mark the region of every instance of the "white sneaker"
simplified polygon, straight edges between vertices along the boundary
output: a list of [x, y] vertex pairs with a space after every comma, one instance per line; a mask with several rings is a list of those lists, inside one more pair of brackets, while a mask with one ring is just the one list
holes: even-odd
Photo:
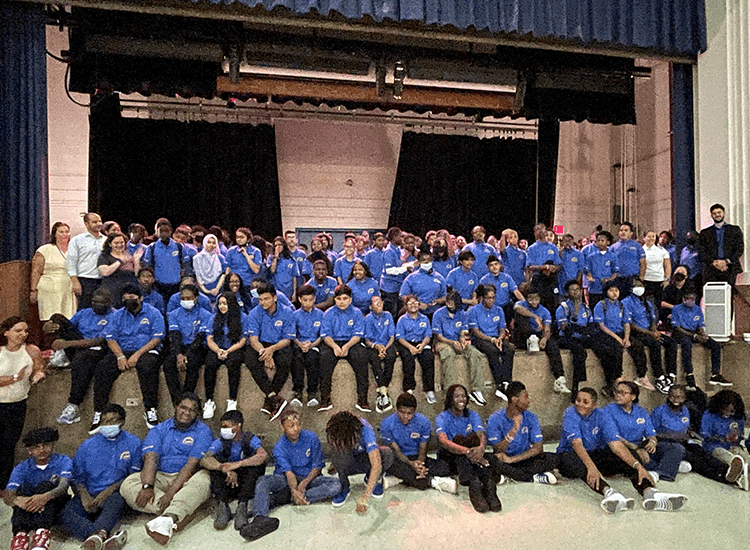
[[176, 527], [176, 526], [172, 518], [168, 516], [158, 516], [146, 524], [146, 531], [149, 536], [163, 546], [168, 543]]
[[158, 416], [156, 409], [152, 407], [152, 408], [148, 409], [144, 414], [144, 418], [147, 426], [149, 430], [152, 429], [159, 423]]
[[540, 351], [539, 342], [539, 337], [533, 334], [527, 339], [527, 351], [531, 354], [535, 353]]
[[426, 399], [429, 404], [435, 404], [437, 400], [435, 395], [433, 391], [428, 391], [426, 394]]
[[431, 479], [430, 482], [431, 487], [442, 492], [446, 492], [454, 494], [458, 492], [458, 485], [457, 481], [453, 478], [449, 477], [444, 477], [436, 476]]
[[555, 393], [570, 394], [571, 390], [567, 388], [566, 381], [564, 376], [559, 376], [554, 382], [553, 389]]
[[631, 510], [634, 506], [634, 500], [626, 497], [614, 491], [610, 496], [604, 498], [600, 504], [601, 508], [606, 512], [612, 514], [625, 510]]
[[692, 466], [690, 462], [683, 460], [681, 460], [678, 469], [678, 473], [684, 474], [692, 471]]
[[505, 484], [508, 479], [507, 477], [502, 474], [500, 474], [500, 477], [496, 484], [497, 485], [501, 485]]
[[470, 393], [469, 396], [472, 402], [479, 406], [484, 406], [487, 402], [483, 395], [483, 393], [479, 390], [475, 390]]
[[227, 404], [226, 411], [232, 411], [237, 410], [237, 400], [227, 399]]
[[649, 474], [652, 479], [654, 484], [660, 481], [660, 477], [658, 473], [659, 472], [654, 471], [648, 471]]
[[202, 414], [203, 419], [209, 419], [213, 418], [216, 409], [216, 405], [213, 400], [209, 399], [204, 403], [203, 410], [203, 416]]
[[652, 498], [644, 499], [643, 504], [644, 509], [652, 511], [674, 511], [679, 510], [687, 499], [685, 495], [659, 492], [655, 492]]
[[509, 401], [506, 394], [507, 388], [509, 384], [508, 382], [501, 382], [497, 387], [495, 391], [495, 396], [505, 401]]
[[57, 424], [67, 424], [69, 425], [80, 421], [79, 408], [76, 404], [68, 403], [64, 408], [61, 413], [57, 420]]
[[401, 479], [395, 476], [384, 475], [382, 479], [383, 490], [387, 490], [390, 488], [402, 483]]
[[742, 475], [746, 470], [746, 464], [743, 457], [739, 455], [734, 455], [730, 463], [727, 471], [725, 477], [727, 483], [737, 483]]
[[64, 350], [61, 349], [54, 352], [49, 360], [49, 366], [57, 368], [62, 368], [70, 366], [70, 362]]
[[745, 462], [743, 465], [742, 473], [737, 480], [737, 484], [742, 490], [746, 491], [750, 491], [750, 475], [748, 471], [750, 464]]
[[307, 407], [316, 407], [319, 405], [319, 401], [318, 400], [314, 395], [307, 403]]
[[557, 484], [557, 479], [552, 472], [545, 472], [541, 474], [535, 474], [533, 477], [533, 482], [539, 484], [546, 484], [553, 485]]

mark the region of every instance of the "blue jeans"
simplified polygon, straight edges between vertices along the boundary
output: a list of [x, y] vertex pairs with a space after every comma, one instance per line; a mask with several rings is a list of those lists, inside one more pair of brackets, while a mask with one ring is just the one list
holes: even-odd
[[80, 496], [76, 495], [72, 500], [68, 501], [60, 514], [59, 521], [61, 525], [66, 531], [80, 540], [84, 540], [100, 530], [105, 530], [109, 535], [114, 528], [118, 521], [125, 506], [125, 501], [117, 490], [106, 499], [99, 510], [93, 513], [87, 512], [82, 504]]
[[[288, 485], [286, 475], [278, 474], [265, 475], [258, 479], [255, 489], [255, 495], [252, 506], [253, 516], [268, 516], [270, 509], [282, 505], [292, 503], [291, 491]], [[329, 476], [319, 475], [308, 484], [305, 493], [306, 500], [310, 503], [332, 498], [341, 492], [341, 484], [338, 478]], [[298, 484], [305, 478], [296, 476]]]
[[686, 450], [684, 446], [679, 443], [665, 440], [659, 440], [655, 453], [650, 456], [650, 463], [645, 465], [646, 469], [652, 471], [656, 471], [662, 480], [667, 481], [674, 481], [678, 472], [680, 462], [685, 458]]
[[[337, 472], [341, 483], [341, 491], [349, 490], [350, 486], [348, 476], [356, 474], [369, 474], [371, 470], [371, 465], [368, 453], [364, 452], [355, 453], [351, 451], [332, 449], [330, 455], [331, 461]], [[393, 464], [394, 458], [393, 452], [388, 447], [379, 447], [382, 471], [380, 475], [382, 476], [388, 469]]]

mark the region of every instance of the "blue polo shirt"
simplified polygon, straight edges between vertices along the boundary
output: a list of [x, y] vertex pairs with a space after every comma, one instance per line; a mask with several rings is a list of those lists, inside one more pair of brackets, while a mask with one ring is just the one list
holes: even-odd
[[[446, 282], [443, 276], [433, 270], [430, 274], [420, 268], [407, 276], [402, 285], [399, 294], [400, 298], [410, 294], [415, 294], [421, 303], [429, 304], [435, 300], [446, 296], [447, 290]], [[441, 306], [437, 305], [432, 305], [422, 312], [426, 314], [431, 314]]]
[[[299, 275], [296, 259], [292, 258], [285, 258], [280, 256], [277, 260], [276, 267], [276, 273], [271, 273], [270, 268], [268, 272], [277, 291], [280, 291], [290, 298], [293, 293], [293, 283]], [[270, 257], [268, 263], [269, 267], [274, 258]]]
[[323, 338], [330, 337], [335, 341], [348, 341], [354, 336], [364, 337], [364, 318], [361, 311], [360, 311], [350, 304], [344, 311], [335, 305], [327, 310], [324, 314], [320, 336]]
[[294, 312], [297, 335], [297, 339], [301, 342], [313, 342], [319, 338], [323, 317], [323, 313], [320, 309], [314, 308], [308, 313], [304, 309], [300, 308]]
[[[733, 445], [740, 445], [740, 440], [744, 434], [744, 421], [741, 419], [731, 418], [725, 418], [720, 415], [705, 411], [702, 417], [700, 435], [704, 438], [703, 446], [704, 450], [710, 454], [715, 449], [720, 447], [728, 450]], [[708, 440], [714, 436], [727, 437], [733, 430], [737, 430], [739, 434], [739, 438], [734, 444], [727, 441]]]
[[179, 253], [180, 245], [170, 238], [168, 244], [164, 245], [159, 239], [148, 247], [143, 257], [144, 262], [154, 267], [154, 275], [156, 280], [163, 284], [178, 284], [181, 276], [182, 264], [190, 261], [183, 246], [182, 249], [182, 258]]
[[[277, 304], [282, 305], [289, 308], [293, 310], [295, 309], [292, 303], [288, 297], [284, 293], [279, 290], [276, 291], [277, 299]], [[258, 298], [252, 297], [250, 301], [250, 310], [255, 309], [260, 303]]]
[[457, 435], [465, 436], [472, 432], [484, 432], [484, 428], [480, 417], [475, 411], [468, 410], [468, 415], [456, 417], [450, 410], [444, 410], [435, 418], [436, 434], [445, 433], [448, 439], [452, 441]]
[[425, 416], [420, 413], [415, 413], [409, 423], [405, 425], [398, 419], [398, 414], [395, 413], [382, 420], [380, 426], [381, 438], [389, 447], [395, 442], [403, 454], [409, 458], [417, 458], [420, 444], [428, 442], [431, 435], [431, 423]]
[[58, 478], [63, 478], [70, 479], [72, 474], [72, 461], [68, 456], [56, 453], [52, 453], [49, 461], [44, 470], [35, 464], [34, 458], [30, 457], [13, 468], [6, 489], [10, 491], [18, 491], [21, 487], [33, 489], [40, 484], [46, 482], [51, 482], [55, 484]]
[[396, 325], [396, 332], [395, 336], [397, 340], [403, 339], [410, 343], [420, 342], [425, 338], [431, 337], [432, 331], [429, 319], [422, 313], [417, 313], [416, 319], [411, 317], [407, 312], [399, 318]]
[[[505, 454], [509, 456], [515, 456], [527, 451], [535, 444], [543, 442], [543, 439], [539, 422], [537, 416], [533, 413], [527, 410], [522, 413], [522, 419], [521, 424], [513, 440], [506, 449]], [[514, 423], [513, 419], [509, 418], [507, 414], [507, 409], [503, 409], [493, 413], [488, 419], [487, 424], [487, 441], [493, 446], [501, 442], [513, 427]]]
[[614, 274], [620, 272], [620, 270], [617, 257], [611, 249], [607, 249], [603, 254], [598, 248], [585, 258], [586, 272], [591, 274], [595, 281], [588, 281], [589, 289], [589, 293], [600, 294], [604, 293], [601, 280], [610, 277]]
[[306, 284], [313, 287], [316, 291], [315, 298], [315, 303], [319, 304], [326, 301], [329, 297], [333, 297], [335, 288], [336, 288], [337, 284], [336, 280], [329, 276], [326, 276], [326, 279], [319, 285], [313, 276]]
[[[199, 293], [196, 305], [204, 309], [210, 313], [213, 313], [213, 308], [210, 299], [202, 293]], [[166, 311], [170, 312], [181, 307], [180, 302], [181, 301], [180, 292], [176, 292], [170, 297], [168, 301]]]
[[479, 283], [480, 278], [473, 269], [466, 271], [460, 266], [453, 269], [448, 275], [446, 279], [446, 284], [450, 286], [461, 295], [461, 299], [470, 300]]
[[693, 332], [700, 328], [705, 328], [702, 309], [697, 304], [690, 308], [689, 308], [683, 303], [674, 306], [672, 310], [671, 320], [672, 326], [681, 328]]
[[609, 443], [621, 440], [616, 425], [609, 414], [605, 413], [602, 409], [595, 408], [588, 417], [581, 416], [572, 404], [564, 413], [561, 428], [560, 440], [556, 453], [573, 452], [572, 442], [576, 439], [581, 439], [585, 450], [589, 452], [607, 447]]
[[678, 433], [685, 434], [690, 426], [690, 412], [684, 404], [679, 411], [673, 411], [666, 403], [657, 407], [651, 414], [651, 421], [657, 433], [662, 434]]
[[[564, 323], [572, 323], [574, 329], [578, 327], [586, 327], [592, 323], [593, 319], [592, 312], [585, 303], [581, 302], [579, 307], [578, 314], [574, 317], [575, 306], [572, 300], [567, 299], [557, 308], [555, 317], [558, 327], [561, 328]], [[573, 330], [572, 335], [583, 335], [581, 330]]]
[[488, 310], [481, 302], [471, 307], [468, 312], [468, 328], [477, 328], [486, 335], [492, 338], [498, 336], [501, 330], [506, 328], [506, 323], [503, 309], [496, 305], [494, 305]]
[[468, 315], [466, 311], [462, 310], [457, 310], [452, 316], [445, 306], [436, 311], [433, 316], [432, 325], [433, 334], [440, 334], [449, 340], [458, 341], [460, 336], [461, 332], [469, 330], [468, 323]]
[[449, 258], [445, 260], [441, 260], [433, 259], [433, 270], [438, 273], [442, 275], [444, 279], [446, 279], [450, 271], [456, 267], [454, 258], [449, 257]]
[[[208, 335], [214, 336], [215, 343], [222, 349], [227, 349], [232, 346], [234, 342], [231, 341], [228, 334], [228, 328], [225, 323], [222, 332], [222, 336], [218, 339], [214, 334], [214, 323], [215, 315], [209, 325]], [[248, 315], [241, 312], [241, 321], [242, 331], [241, 338], [247, 338], [248, 334]]]
[[299, 288], [304, 282], [304, 277], [302, 276], [304, 273], [304, 265], [306, 261], [306, 255], [304, 251], [298, 248], [296, 248], [291, 254], [297, 266], [297, 287]]
[[656, 312], [654, 311], [654, 307], [650, 300], [645, 300], [645, 307], [639, 298], [631, 294], [621, 301], [629, 315], [632, 324], [642, 329], [649, 330], [652, 323], [657, 320]]
[[113, 484], [121, 481], [130, 474], [140, 471], [142, 467], [141, 439], [123, 430], [113, 439], [107, 439], [102, 434], [97, 434], [84, 441], [79, 447], [73, 460], [73, 479], [77, 482], [84, 485], [89, 494], [95, 496]]
[[624, 240], [619, 240], [610, 247], [617, 257], [620, 274], [624, 277], [638, 276], [640, 273], [640, 259], [645, 257], [645, 252], [642, 246], [637, 242], [631, 239]]
[[100, 337], [106, 326], [109, 322], [115, 310], [110, 308], [108, 312], [103, 315], [98, 315], [90, 308], [86, 308], [76, 312], [70, 320], [71, 324], [77, 328], [81, 333], [84, 339], [91, 339]]
[[608, 297], [596, 304], [593, 313], [595, 323], [603, 323], [609, 329], [616, 334], [622, 336], [624, 332], [624, 325], [630, 322], [630, 316], [622, 303], [618, 299], [613, 303]]
[[511, 294], [515, 292], [518, 288], [514, 280], [507, 274], [501, 271], [497, 276], [494, 276], [489, 272], [480, 279], [480, 284], [485, 285], [491, 284], [495, 286], [496, 290], [496, 295], [495, 304], [501, 307], [507, 305], [511, 300]]
[[374, 278], [366, 278], [361, 281], [353, 278], [346, 283], [352, 289], [352, 305], [361, 311], [365, 316], [370, 310], [371, 300], [373, 296], [380, 296], [380, 291], [379, 286]]
[[324, 461], [320, 441], [314, 432], [302, 429], [297, 442], [293, 443], [283, 434], [274, 446], [272, 453], [274, 458], [275, 466], [274, 474], [281, 475], [287, 472], [292, 472], [296, 476], [304, 478], [314, 469], [324, 467]]
[[[551, 325], [552, 321], [550, 313], [541, 303], [535, 308], [531, 307], [527, 300], [517, 302], [517, 306], [523, 307], [531, 312], [535, 315], [541, 317], [544, 325]], [[532, 330], [539, 332], [543, 330], [543, 327], [539, 327], [536, 320], [533, 318], [529, 318], [529, 325]]]
[[242, 280], [245, 286], [249, 286], [252, 280], [261, 276], [263, 271], [262, 266], [263, 261], [261, 252], [258, 248], [248, 243], [246, 246], [246, 251], [254, 263], [260, 267], [258, 274], [253, 272], [244, 256], [237, 245], [230, 247], [226, 254], [226, 262], [232, 272], [238, 274]]
[[[159, 292], [153, 290], [146, 294], [143, 288], [143, 299], [145, 303], [148, 303], [153, 306], [158, 310], [164, 315], [166, 314], [166, 311], [164, 299]], [[210, 306], [210, 300], [209, 303]]]
[[[232, 441], [230, 449], [229, 455], [225, 462], [237, 462], [253, 456], [262, 446], [260, 439], [254, 434], [250, 440], [249, 447], [253, 451], [251, 455], [246, 456], [242, 444], [242, 440], [238, 441]], [[211, 444], [207, 452], [212, 452], [215, 456], [219, 456], [223, 451], [224, 440], [221, 438], [216, 438]]]
[[471, 269], [478, 275], [478, 278], [480, 278], [489, 272], [486, 264], [487, 258], [491, 255], [498, 255], [494, 247], [484, 242], [481, 243], [471, 242], [464, 247], [462, 251], [471, 251], [475, 257], [475, 261]]
[[391, 313], [387, 311], [383, 311], [379, 316], [372, 312], [367, 315], [364, 320], [364, 332], [365, 338], [376, 344], [385, 346], [391, 338], [395, 336], [395, 325]]
[[407, 274], [406, 272], [398, 275], [387, 274], [386, 269], [394, 267], [400, 267], [404, 264], [401, 258], [401, 249], [391, 243], [390, 242], [384, 250], [383, 257], [383, 266], [380, 283], [381, 290], [388, 293], [395, 293], [399, 292], [401, 286]]
[[383, 270], [384, 260], [383, 256], [384, 254], [384, 249], [380, 250], [376, 248], [373, 248], [366, 252], [364, 257], [364, 261], [368, 266], [373, 277], [376, 281], [380, 281]]
[[565, 283], [570, 280], [577, 280], [579, 273], [582, 273], [585, 267], [585, 261], [582, 252], [576, 249], [572, 248], [568, 250], [564, 249], [560, 250], [559, 254], [561, 259], [561, 268], [558, 273], [559, 287], [559, 291], [562, 296], [565, 293], [564, 288]]
[[134, 255], [137, 250], [143, 250], [144, 255], [145, 254], [147, 247], [145, 244], [138, 242], [140, 243], [134, 244], [129, 241], [126, 244], [126, 249], [129, 254]]
[[513, 246], [507, 246], [500, 254], [504, 268], [504, 272], [508, 274], [514, 281], [518, 285], [519, 285], [525, 282], [525, 269], [527, 261], [527, 256], [525, 251]]
[[379, 449], [374, 431], [371, 425], [365, 420], [360, 418], [361, 423], [363, 425], [360, 436], [355, 445], [353, 451], [354, 454], [367, 453]]
[[252, 310], [248, 316], [247, 324], [248, 330], [248, 337], [257, 337], [261, 342], [274, 344], [284, 339], [292, 340], [296, 338], [296, 329], [294, 313], [291, 309], [277, 302], [275, 311], [272, 315], [261, 307], [257, 307]]
[[[109, 323], [104, 327], [103, 336], [108, 340], [115, 340], [124, 353], [132, 353], [137, 351], [153, 339], [163, 340], [165, 328], [164, 318], [158, 310], [149, 304], [143, 303], [140, 311], [135, 317], [123, 307], [113, 313]], [[155, 349], [159, 349], [160, 345]]]
[[617, 404], [613, 402], [608, 405], [603, 409], [613, 420], [621, 437], [627, 441], [638, 445], [642, 440], [657, 435], [652, 423], [648, 411], [634, 403], [630, 414]]
[[200, 333], [208, 334], [212, 329], [213, 316], [209, 312], [196, 305], [190, 310], [180, 307], [172, 311], [168, 314], [169, 328], [169, 332], [176, 331], [182, 333], [182, 345], [190, 345]]
[[[692, 279], [701, 274], [702, 272], [702, 268], [699, 256], [699, 253], [697, 249], [687, 245], [682, 250], [680, 256], [680, 261], [678, 265], [681, 264], [687, 267], [688, 271], [688, 278]], [[677, 266], [673, 264], [673, 270]]]
[[177, 473], [187, 464], [189, 458], [201, 459], [212, 443], [213, 437], [210, 429], [206, 424], [196, 419], [188, 429], [183, 431], [178, 429], [174, 426], [174, 418], [170, 418], [151, 429], [143, 442], [142, 451], [143, 455], [152, 452], [159, 456], [158, 470], [165, 473]]
[[347, 257], [343, 255], [337, 259], [334, 265], [333, 274], [334, 278], [339, 278], [343, 281], [346, 282], [349, 277], [351, 270], [353, 266], [357, 260], [356, 255], [351, 261], [346, 258]]
[[549, 260], [555, 265], [560, 265], [561, 261], [559, 254], [558, 248], [554, 245], [546, 241], [537, 241], [529, 246], [526, 251], [527, 259], [527, 266], [538, 266], [545, 265]]

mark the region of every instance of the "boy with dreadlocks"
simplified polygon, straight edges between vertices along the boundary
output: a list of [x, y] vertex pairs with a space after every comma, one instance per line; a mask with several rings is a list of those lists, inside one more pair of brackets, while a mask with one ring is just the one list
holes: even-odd
[[347, 411], [341, 411], [332, 416], [326, 425], [327, 440], [331, 448], [331, 459], [333, 466], [338, 473], [341, 484], [341, 492], [333, 498], [333, 507], [339, 507], [344, 504], [350, 494], [349, 474], [365, 473], [365, 490], [361, 497], [357, 499], [356, 512], [363, 513], [367, 511], [369, 497], [383, 498], [382, 473], [392, 465], [393, 455], [390, 449], [378, 446], [373, 428], [368, 422]]

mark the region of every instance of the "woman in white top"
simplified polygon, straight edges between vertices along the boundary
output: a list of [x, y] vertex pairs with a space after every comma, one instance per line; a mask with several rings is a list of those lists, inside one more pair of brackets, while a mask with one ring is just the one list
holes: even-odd
[[37, 250], [32, 259], [32, 267], [30, 285], [30, 302], [38, 304], [39, 316], [41, 321], [49, 320], [54, 313], [59, 313], [70, 319], [76, 311], [76, 301], [73, 293], [71, 280], [66, 269], [66, 256], [70, 239], [70, 226], [63, 222], [57, 222], [52, 226], [50, 243], [43, 245]]
[[28, 332], [28, 326], [18, 315], [5, 319], [0, 326], [0, 488], [5, 488], [14, 465], [15, 446], [21, 435], [25, 421], [27, 401], [30, 386], [44, 377], [44, 365], [40, 351], [36, 346], [26, 343]]
[[671, 265], [669, 253], [663, 248], [656, 243], [656, 233], [652, 229], [645, 232], [643, 240], [646, 263], [646, 271], [644, 279], [645, 295], [647, 298], [652, 300], [657, 307], [661, 304], [663, 289], [668, 285], [671, 274]]

